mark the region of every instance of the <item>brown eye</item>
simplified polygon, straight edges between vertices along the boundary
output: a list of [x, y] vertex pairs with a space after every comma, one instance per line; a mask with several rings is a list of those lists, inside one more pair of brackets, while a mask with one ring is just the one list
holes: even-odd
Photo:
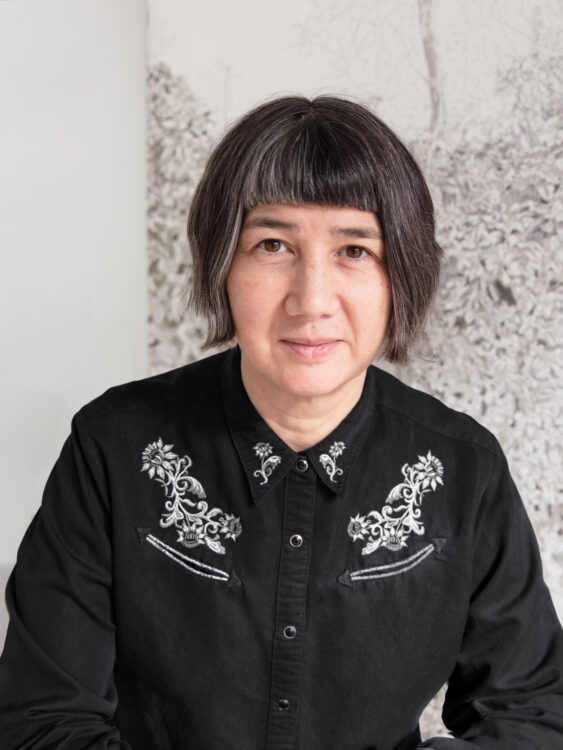
[[358, 259], [364, 256], [367, 251], [363, 248], [355, 246], [348, 246], [345, 250], [346, 257], [353, 259]]
[[272, 253], [279, 251], [282, 245], [282, 244], [279, 240], [271, 239], [267, 239], [260, 243], [265, 250]]

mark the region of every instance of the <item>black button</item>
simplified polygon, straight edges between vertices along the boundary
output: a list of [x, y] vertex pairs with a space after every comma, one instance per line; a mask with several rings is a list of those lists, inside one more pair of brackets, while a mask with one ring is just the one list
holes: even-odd
[[283, 631], [284, 637], [288, 639], [294, 639], [297, 633], [297, 629], [294, 626], [290, 625], [285, 627]]
[[307, 471], [308, 467], [308, 463], [306, 459], [302, 458], [301, 458], [296, 461], [295, 466], [295, 467], [298, 471], [303, 472]]
[[280, 710], [288, 710], [290, 705], [289, 700], [285, 699], [280, 699], [278, 702], [278, 706]]
[[289, 541], [291, 546], [296, 548], [301, 546], [302, 545], [304, 540], [302, 536], [298, 534], [295, 534], [291, 536]]

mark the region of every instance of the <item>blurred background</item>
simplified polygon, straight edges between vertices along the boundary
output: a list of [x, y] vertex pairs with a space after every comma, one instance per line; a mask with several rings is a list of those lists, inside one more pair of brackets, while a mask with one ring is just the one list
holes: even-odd
[[[69, 430], [71, 415], [109, 386], [184, 364], [201, 356], [202, 322], [183, 311], [191, 267], [185, 240], [185, 221], [190, 199], [211, 146], [230, 123], [253, 105], [280, 94], [341, 94], [369, 105], [410, 146], [425, 171], [435, 201], [440, 240], [447, 255], [441, 289], [419, 352], [407, 366], [390, 368], [401, 378], [477, 418], [499, 436], [537, 532], [548, 580], [559, 614], [563, 618], [563, 486], [562, 453], [563, 315], [562, 278], [563, 172], [563, 4], [558, 0], [300, 0], [269, 4], [255, 0], [191, 2], [173, 0], [0, 0], [0, 247], [2, 255], [0, 333], [3, 353], [0, 380], [3, 496], [0, 502], [0, 585], [15, 562], [18, 544], [40, 503], [43, 485]], [[424, 718], [426, 730], [439, 732], [439, 696]], [[6, 615], [0, 605], [0, 641]]]

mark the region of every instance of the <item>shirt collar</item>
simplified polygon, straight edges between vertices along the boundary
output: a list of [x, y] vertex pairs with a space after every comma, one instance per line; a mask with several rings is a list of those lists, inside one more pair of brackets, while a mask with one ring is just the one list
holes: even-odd
[[345, 495], [347, 485], [354, 461], [366, 437], [375, 401], [375, 367], [368, 368], [361, 397], [347, 417], [325, 438], [307, 450], [297, 454], [270, 428], [257, 411], [247, 394], [242, 381], [240, 365], [240, 349], [236, 347], [227, 352], [222, 381], [222, 391], [223, 403], [231, 436], [241, 460], [249, 482], [254, 503], [278, 485], [300, 458], [306, 457], [326, 486], [338, 495]]

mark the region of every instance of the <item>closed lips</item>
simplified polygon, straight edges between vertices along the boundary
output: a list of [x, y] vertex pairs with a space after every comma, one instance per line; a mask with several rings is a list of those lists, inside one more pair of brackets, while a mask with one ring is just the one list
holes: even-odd
[[331, 353], [339, 344], [341, 340], [333, 339], [309, 341], [297, 339], [281, 339], [283, 343], [296, 354], [309, 359], [319, 358]]

